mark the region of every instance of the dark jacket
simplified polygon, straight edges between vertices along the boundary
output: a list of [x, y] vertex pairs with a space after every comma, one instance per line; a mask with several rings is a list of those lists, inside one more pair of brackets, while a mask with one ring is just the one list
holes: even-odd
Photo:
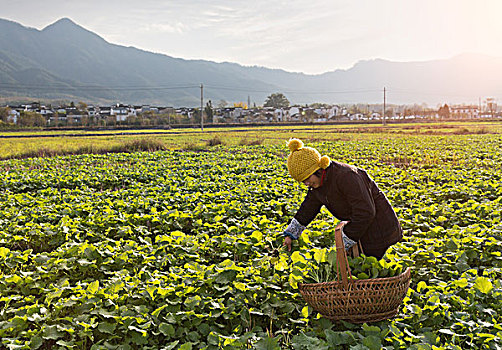
[[343, 229], [344, 233], [354, 241], [360, 240], [364, 250], [384, 249], [402, 239], [402, 229], [391, 205], [383, 193], [364, 170], [345, 164], [332, 161], [326, 171], [323, 182], [321, 187], [309, 190], [295, 217], [300, 224], [307, 226], [319, 212], [323, 204], [338, 219], [344, 221], [350, 221]]

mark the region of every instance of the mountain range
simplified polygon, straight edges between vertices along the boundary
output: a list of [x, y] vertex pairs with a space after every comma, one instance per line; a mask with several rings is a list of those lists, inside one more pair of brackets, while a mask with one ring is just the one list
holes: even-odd
[[446, 103], [478, 103], [479, 99], [502, 97], [502, 58], [476, 54], [464, 54], [448, 59], [417, 62], [396, 62], [380, 59], [360, 61], [349, 69], [339, 69], [321, 74], [313, 75], [255, 66], [249, 67], [227, 62], [219, 63], [203, 60], [188, 60], [109, 43], [98, 35], [80, 26], [67, 18], [63, 18], [41, 30], [30, 28], [8, 20], [0, 19], [0, 97], [4, 100], [24, 98], [43, 100], [70, 100], [91, 103], [111, 103], [151, 104], [169, 106], [200, 106], [200, 83], [204, 86], [204, 101], [212, 100], [214, 106], [219, 101], [254, 103], [262, 105], [267, 96], [276, 92], [283, 92], [292, 103], [302, 104], [315, 102], [336, 103], [381, 103], [383, 99], [383, 88], [387, 87], [387, 102], [398, 104], [425, 103], [431, 105]]

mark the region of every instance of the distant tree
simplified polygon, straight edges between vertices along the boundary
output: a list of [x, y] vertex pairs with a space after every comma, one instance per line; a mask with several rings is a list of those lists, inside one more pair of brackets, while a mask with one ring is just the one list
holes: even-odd
[[169, 124], [173, 123], [174, 124], [181, 124], [185, 118], [183, 115], [174, 113], [170, 113], [168, 119], [169, 117], [168, 122]]
[[403, 112], [403, 116], [407, 117], [408, 116], [412, 116], [413, 114], [413, 112], [411, 108], [405, 107]]
[[385, 116], [386, 118], [390, 118], [394, 116], [394, 112], [393, 108], [390, 108], [385, 111]]
[[265, 107], [284, 108], [289, 106], [290, 104], [289, 100], [288, 100], [284, 94], [280, 93], [274, 93], [270, 95], [269, 95], [265, 101], [264, 106]]
[[140, 120], [141, 125], [147, 125], [151, 124], [151, 120], [152, 122], [155, 118], [156, 117], [154, 112], [150, 110], [151, 111], [146, 111], [142, 113], [141, 114], [141, 122]]
[[359, 109], [359, 106], [355, 105], [351, 105], [348, 110], [348, 111], [350, 114], [354, 114], [363, 113], [363, 111]]
[[424, 106], [417, 104], [415, 104], [411, 107], [413, 115], [417, 116], [421, 116], [423, 111]]
[[200, 124], [201, 119], [201, 115], [200, 108], [196, 108], [193, 113], [191, 120], [191, 124]]
[[54, 111], [53, 114], [54, 126], [58, 127], [59, 123], [59, 113], [56, 111]]
[[486, 101], [487, 108], [490, 113], [492, 117], [493, 118], [497, 109], [497, 105], [494, 98], [488, 98]]
[[87, 104], [81, 101], [79, 103], [78, 101], [77, 109], [81, 112], [87, 112], [87, 106], [88, 108]]
[[313, 122], [315, 117], [318, 115], [313, 111], [315, 110], [308, 108], [310, 109], [305, 109], [307, 110], [303, 113], [302, 114], [302, 118], [304, 122]]
[[450, 117], [450, 110], [448, 105], [446, 104], [441, 107], [440, 107], [438, 111], [438, 115], [439, 115], [441, 119], [446, 119]]
[[0, 107], [0, 120], [4, 122], [7, 122], [7, 119], [9, 115], [10, 109], [9, 107]]
[[89, 115], [89, 124], [90, 126], [98, 124], [97, 123], [97, 118], [98, 117]]
[[316, 109], [319, 108], [327, 108], [331, 106], [327, 105], [329, 104], [323, 103], [315, 102], [317, 103], [313, 103], [308, 107]]
[[239, 103], [234, 103], [233, 105], [234, 107], [239, 108], [248, 109], [248, 108], [247, 104], [246, 104], [242, 102], [237, 102]]
[[80, 122], [82, 126], [89, 126], [91, 122], [90, 118], [87, 114], [83, 114], [81, 117]]
[[22, 126], [34, 126], [41, 127], [46, 126], [47, 122], [45, 118], [42, 115], [38, 114], [40, 113], [23, 111], [20, 116], [19, 119], [18, 124]]
[[117, 124], [117, 119], [115, 115], [111, 115], [106, 117], [105, 126], [116, 126]]
[[212, 122], [213, 120], [213, 108], [211, 100], [209, 100], [206, 104], [206, 106], [204, 110], [206, 115], [207, 120]]
[[217, 108], [225, 108], [227, 105], [228, 104], [227, 101], [226, 101], [222, 99], [220, 100], [219, 100], [217, 104]]

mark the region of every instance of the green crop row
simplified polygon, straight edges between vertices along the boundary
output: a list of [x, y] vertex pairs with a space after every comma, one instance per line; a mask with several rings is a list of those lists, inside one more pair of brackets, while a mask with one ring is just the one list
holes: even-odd
[[396, 318], [369, 325], [329, 322], [310, 310], [300, 296], [296, 284], [305, 280], [309, 268], [306, 263], [333, 246], [335, 219], [324, 209], [295, 245], [292, 254], [281, 250], [281, 234], [304, 196], [305, 188], [290, 178], [285, 167], [286, 147], [270, 145], [238, 147], [218, 146], [205, 151], [177, 151], [40, 158], [0, 161], [0, 349], [381, 349], [460, 349], [471, 348], [498, 349], [502, 347], [502, 286], [502, 226], [500, 222], [502, 203], [500, 135], [470, 135], [437, 137], [423, 136], [370, 138], [314, 143], [323, 155], [365, 168], [392, 201], [405, 231], [405, 239], [386, 252], [387, 261], [412, 267], [412, 284]]

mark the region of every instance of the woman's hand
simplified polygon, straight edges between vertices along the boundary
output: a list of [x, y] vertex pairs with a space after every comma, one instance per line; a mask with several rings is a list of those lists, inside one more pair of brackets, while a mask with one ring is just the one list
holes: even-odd
[[292, 238], [288, 236], [287, 235], [284, 239], [283, 245], [287, 247], [288, 252], [292, 251], [291, 250], [292, 244]]
[[344, 226], [350, 222], [348, 221], [340, 221], [335, 228], [335, 230], [338, 229], [343, 229]]

